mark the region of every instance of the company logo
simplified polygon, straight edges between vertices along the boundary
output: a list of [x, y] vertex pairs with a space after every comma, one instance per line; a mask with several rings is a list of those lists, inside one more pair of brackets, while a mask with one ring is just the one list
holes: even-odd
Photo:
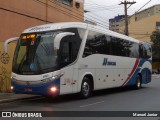
[[11, 117], [11, 112], [2, 112], [2, 117]]
[[36, 31], [45, 29], [49, 29], [51, 27], [49, 26], [45, 26], [43, 27], [35, 27], [30, 29], [29, 31]]
[[104, 58], [102, 66], [103, 65], [104, 66], [108, 65], [112, 66], [116, 66], [116, 62], [108, 61], [108, 58]]
[[42, 117], [42, 113], [38, 112], [2, 112], [2, 116], [0, 116], [1, 117], [7, 118], [11, 117], [9, 118], [14, 117], [21, 117], [19, 118], [28, 117], [35, 117], [33, 118], [38, 117]]

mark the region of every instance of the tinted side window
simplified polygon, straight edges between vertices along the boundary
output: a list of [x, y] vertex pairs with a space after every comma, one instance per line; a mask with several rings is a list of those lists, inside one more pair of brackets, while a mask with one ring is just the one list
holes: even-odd
[[139, 57], [139, 53], [138, 48], [139, 50], [139, 45], [140, 44], [136, 43], [126, 40], [120, 39], [122, 38], [110, 37], [112, 38], [111, 40], [112, 46], [111, 44], [112, 50], [110, 51], [110, 55], [122, 56], [127, 57], [137, 58]]
[[84, 51], [83, 56], [84, 57], [86, 57], [93, 54], [103, 54], [104, 52], [104, 45], [105, 43], [104, 42], [106, 38], [105, 35], [95, 32], [91, 31], [88, 33], [88, 35]]
[[151, 58], [151, 54], [152, 50], [151, 52], [151, 46], [147, 43], [142, 43], [144, 44], [140, 44], [139, 47], [140, 57], [146, 59]]
[[[129, 57], [135, 58], [139, 58], [139, 55], [142, 54], [138, 52], [142, 51], [139, 49], [139, 45], [140, 44], [136, 43], [126, 40], [116, 37], [106, 35], [91, 31], [90, 31], [88, 35], [88, 37], [86, 43], [85, 49], [83, 54], [83, 58], [84, 57], [94, 54], [102, 54], [118, 56]], [[142, 49], [144, 49], [143, 46]]]
[[70, 42], [63, 42], [62, 45], [61, 60], [61, 62], [64, 63], [68, 63], [72, 62], [72, 43]]
[[133, 43], [132, 47], [132, 51], [131, 51], [133, 55], [134, 58], [139, 58], [139, 44], [137, 43]]
[[112, 46], [111, 37], [107, 35], [105, 35], [104, 46], [104, 52], [103, 50], [104, 54], [111, 55], [112, 53]]
[[139, 47], [139, 56], [140, 58], [144, 58], [144, 56], [143, 53], [144, 55], [143, 50], [144, 48], [142, 44], [140, 44]]
[[110, 52], [110, 55], [117, 55], [117, 49], [116, 51], [117, 45], [117, 39], [115, 37], [111, 37], [111, 48], [112, 48]]

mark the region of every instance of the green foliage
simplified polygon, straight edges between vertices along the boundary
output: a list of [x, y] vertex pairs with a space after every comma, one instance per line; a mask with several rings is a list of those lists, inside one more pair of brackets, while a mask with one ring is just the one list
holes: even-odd
[[153, 59], [154, 59], [158, 60], [156, 59], [160, 60], [160, 31], [158, 30], [154, 31], [153, 30], [151, 37], [150, 35], [151, 41], [152, 43], [153, 41], [152, 49], [152, 53]]

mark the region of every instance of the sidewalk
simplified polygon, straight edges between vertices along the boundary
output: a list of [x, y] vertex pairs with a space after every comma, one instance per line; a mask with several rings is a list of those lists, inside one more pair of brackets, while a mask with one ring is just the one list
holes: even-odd
[[159, 79], [160, 75], [160, 74], [152, 74], [152, 77], [158, 77]]
[[0, 103], [10, 102], [18, 100], [22, 100], [26, 98], [33, 98], [39, 96], [37, 95], [33, 95], [21, 94], [7, 93], [0, 93]]

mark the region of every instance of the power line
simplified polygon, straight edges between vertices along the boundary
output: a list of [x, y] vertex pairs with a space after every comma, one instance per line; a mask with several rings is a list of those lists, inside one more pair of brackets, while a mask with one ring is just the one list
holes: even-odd
[[98, 9], [99, 8], [103, 9], [110, 8], [115, 8], [116, 7], [117, 9], [118, 5], [105, 6], [95, 6], [85, 5], [85, 7], [89, 8]]
[[92, 12], [99, 10], [102, 10], [100, 11], [105, 10], [113, 10], [118, 9], [122, 9], [122, 7], [120, 5], [119, 7], [107, 8], [102, 8], [104, 7], [98, 8], [90, 8], [90, 10], [94, 10]]
[[[90, 16], [91, 18], [88, 18], [89, 19], [93, 18], [92, 20], [95, 22], [97, 22], [93, 20], [93, 19], [99, 20], [97, 21], [106, 22], [108, 23], [108, 21], [105, 21], [105, 20], [101, 19], [98, 17], [97, 18], [89, 15], [88, 16]], [[75, 11], [72, 11], [70, 9], [66, 8], [65, 9], [70, 10], [71, 12], [76, 13], [76, 15], [78, 14], [79, 16], [84, 17], [84, 16], [82, 16], [81, 14], [79, 14], [79, 12], [77, 12], [77, 9], [75, 9], [73, 8]], [[60, 5], [60, 4], [58, 4], [56, 2], [53, 2], [53, 1], [49, 0], [50, 2], [57, 4], [59, 6], [64, 8], [63, 6]], [[80, 9], [81, 12], [84, 13], [84, 10]], [[77, 13], [76, 12], [77, 12]], [[86, 17], [87, 18], [87, 17]], [[108, 27], [108, 26], [107, 27]]]
[[[89, 15], [88, 16], [95, 19], [104, 23], [110, 23], [107, 21], [103, 20], [104, 18], [103, 19], [100, 17], [97, 18], [93, 16]], [[93, 15], [98, 16], [96, 15], [92, 13]], [[87, 17], [86, 16], [86, 18], [87, 18]]]
[[[95, 14], [96, 13], [91, 13], [94, 15], [98, 17], [98, 18], [105, 19], [100, 16]], [[105, 22], [110, 23], [108, 21]]]
[[[93, 20], [94, 18], [95, 19], [102, 22], [106, 22], [108, 21], [104, 21], [98, 18], [91, 16], [90, 15], [91, 18], [86, 17], [88, 20], [92, 20], [92, 22], [100, 24], [104, 27], [104, 26], [109, 27], [103, 24]], [[83, 14], [84, 12], [84, 10], [80, 9]], [[80, 14], [78, 14], [79, 16], [83, 17], [85, 16], [83, 16]], [[58, 6], [63, 7], [64, 9], [64, 7], [58, 4], [57, 3]], [[49, 0], [49, 1], [53, 3], [53, 2]], [[76, 10], [77, 9], [75, 9], [74, 14]], [[66, 9], [68, 10], [68, 8], [65, 8]], [[92, 17], [93, 19], [91, 19]], [[54, 3], [55, 3], [55, 2], [54, 1]], [[73, 9], [74, 9], [74, 8], [73, 7]], [[73, 11], [72, 10], [72, 12], [73, 12]], [[76, 14], [77, 16], [77, 13]], [[89, 15], [88, 14], [88, 16], [89, 16]]]
[[[85, 17], [83, 15], [80, 15], [79, 13], [77, 17], [77, 12], [75, 16], [74, 14], [71, 13], [69, 13], [65, 11], [55, 7], [56, 6], [48, 5], [49, 7], [53, 8], [61, 12], [61, 13], [69, 15], [70, 16], [74, 17], [75, 19], [77, 19], [77, 20], [81, 20], [80, 16], [82, 17]], [[33, 0], [37, 2], [39, 2], [45, 5], [47, 4], [39, 0]], [[106, 26], [106, 25], [103, 24], [102, 23], [96, 22], [93, 20], [92, 21], [94, 21], [95, 23], [101, 24], [103, 27]], [[63, 7], [64, 9], [70, 10], [68, 8], [65, 8]], [[49, 0], [50, 2], [55, 3], [55, 2]], [[62, 6], [57, 4], [58, 6], [62, 7]], [[89, 20], [91, 20], [91, 18], [88, 18]], [[97, 19], [96, 17], [95, 19]], [[71, 10], [70, 11], [71, 11]], [[73, 11], [72, 11], [73, 12]], [[100, 21], [100, 20], [99, 20]], [[104, 21], [103, 21], [104, 22]], [[107, 26], [108, 27], [108, 26]]]
[[136, 13], [138, 12], [149, 3], [153, 0], [151, 0], [149, 1], [139, 9]]
[[[34, 19], [45, 22], [47, 21], [45, 20], [37, 17], [32, 16], [22, 13], [18, 12], [4, 8], [0, 7], [0, 9], [6, 11], [14, 13], [20, 15]], [[48, 21], [47, 22], [51, 23], [51, 21]]]
[[132, 5], [131, 3], [130, 6], [127, 7], [128, 10]]
[[80, 17], [67, 12], [64, 10], [57, 8], [54, 6], [47, 4], [46, 3], [39, 0], [35, 0], [33, 1], [38, 2], [46, 6], [46, 5], [51, 8], [53, 8], [58, 11], [64, 14], [71, 16], [76, 19], [78, 20], [82, 20], [82, 18], [80, 18]]

